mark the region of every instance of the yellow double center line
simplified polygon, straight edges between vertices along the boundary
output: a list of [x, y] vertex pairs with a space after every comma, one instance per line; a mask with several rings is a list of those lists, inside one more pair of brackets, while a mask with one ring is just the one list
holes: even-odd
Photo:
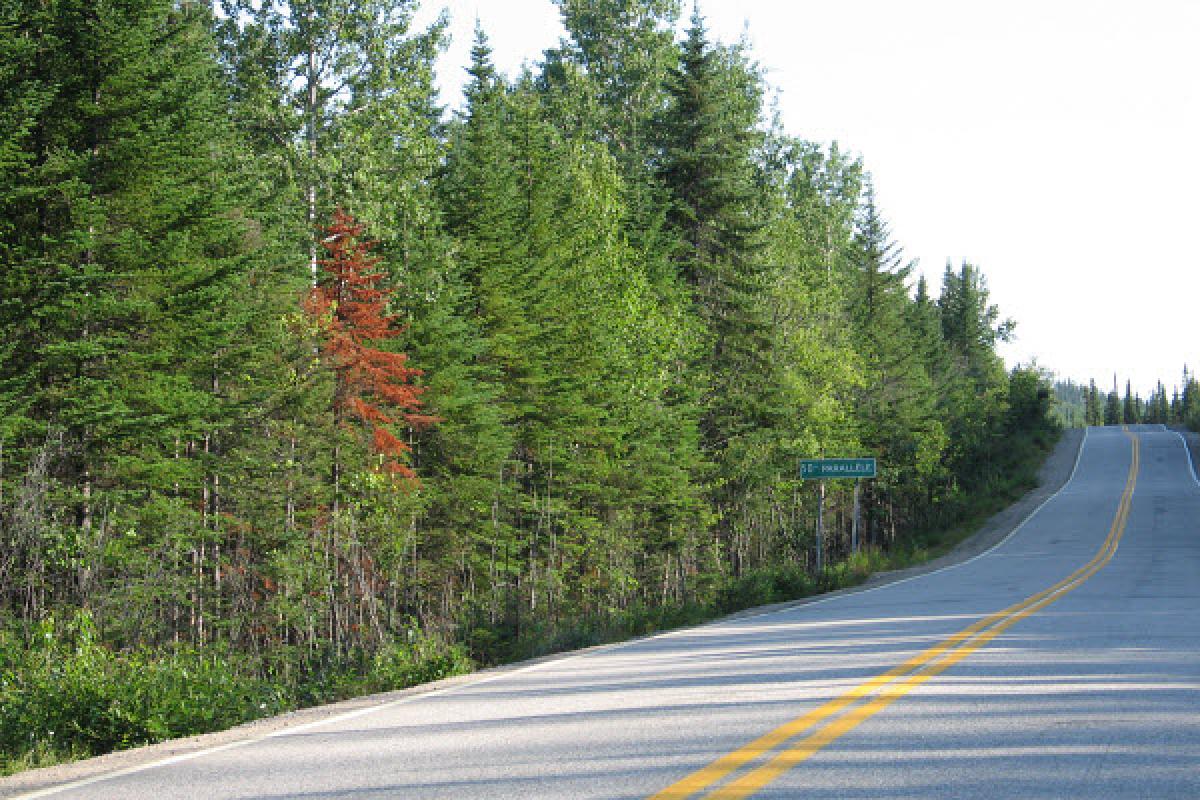
[[[1139, 441], [1132, 433], [1132, 460], [1125, 487], [1106, 540], [1092, 559], [1064, 579], [1016, 604], [982, 619], [925, 651], [726, 755], [652, 796], [649, 800], [675, 800], [689, 797], [711, 787], [742, 767], [771, 753], [803, 733], [818, 728], [776, 754], [764, 763], [709, 793], [706, 797], [724, 800], [749, 796], [916, 688], [967, 657], [1013, 625], [1059, 599], [1082, 584], [1109, 562], [1115, 553], [1127, 523], [1139, 467]], [[872, 699], [841, 714], [860, 700], [868, 697]]]

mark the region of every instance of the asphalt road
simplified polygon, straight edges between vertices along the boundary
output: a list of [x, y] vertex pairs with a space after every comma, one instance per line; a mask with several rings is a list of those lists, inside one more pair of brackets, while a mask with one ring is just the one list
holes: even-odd
[[166, 800], [170, 798], [632, 798], [661, 797], [950, 798], [977, 797], [1200, 798], [1200, 489], [1179, 435], [1156, 428], [1090, 429], [1071, 480], [1016, 532], [994, 549], [956, 566], [863, 592], [636, 641], [489, 677], [196, 753], [170, 763], [151, 763], [25, 796]]

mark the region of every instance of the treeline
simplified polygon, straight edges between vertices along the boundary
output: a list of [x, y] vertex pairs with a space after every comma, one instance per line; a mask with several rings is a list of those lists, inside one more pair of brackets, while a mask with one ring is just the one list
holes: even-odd
[[[4, 747], [28, 746], [46, 720], [26, 676], [87, 644], [96, 662], [78, 680], [163, 654], [227, 676], [233, 716], [441, 673], [468, 656], [481, 664], [670, 623], [681, 608], [726, 608], [814, 588], [846, 566], [851, 512], [849, 486], [831, 486], [826, 512], [831, 573], [814, 572], [815, 487], [797, 479], [801, 457], [876, 455], [882, 472], [864, 487], [864, 543], [874, 554], [914, 547], [1029, 471], [1051, 433], [1048, 387], [1033, 368], [1007, 372], [994, 347], [1009, 334], [975, 265], [948, 265], [937, 297], [900, 257], [859, 160], [786, 134], [766, 111], [764, 78], [744, 46], [714, 43], [699, 16], [681, 24], [677, 0], [558, 0], [568, 36], [536, 66], [510, 78], [495, 71], [484, 32], [477, 33], [463, 110], [445, 116], [433, 85], [445, 23], [414, 31], [409, 0], [350, 3], [152, 0], [15, 0], [0, 11], [0, 521], [0, 601], [10, 714], [28, 713]], [[109, 716], [91, 750], [220, 723], [223, 718], [118, 725]], [[115, 700], [117, 680], [80, 701], [57, 695], [67, 717]]]
[[1054, 389], [1057, 402], [1053, 414], [1064, 427], [1081, 427], [1089, 425], [1158, 424], [1189, 427], [1194, 430], [1200, 429], [1200, 381], [1185, 365], [1180, 389], [1178, 384], [1169, 394], [1161, 379], [1147, 398], [1133, 391], [1131, 382], [1126, 380], [1123, 395], [1114, 376], [1112, 389], [1106, 393], [1099, 390], [1093, 379], [1085, 386], [1069, 380], [1055, 382]]

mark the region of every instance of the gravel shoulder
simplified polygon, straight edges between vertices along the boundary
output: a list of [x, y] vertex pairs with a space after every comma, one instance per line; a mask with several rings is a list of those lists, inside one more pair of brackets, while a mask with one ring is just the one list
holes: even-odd
[[[169, 760], [185, 760], [215, 749], [243, 746], [300, 726], [310, 726], [380, 704], [392, 704], [412, 698], [494, 678], [551, 661], [572, 657], [584, 652], [622, 646], [618, 643], [558, 654], [439, 681], [398, 691], [372, 695], [250, 722], [222, 732], [194, 736], [0, 778], [0, 798], [31, 797], [60, 784], [80, 782], [116, 772], [136, 771]], [[877, 574], [859, 586], [809, 598], [750, 609], [721, 619], [755, 616], [878, 587], [937, 570], [974, 558], [1002, 541], [1051, 496], [1060, 490], [1071, 476], [1084, 435], [1081, 429], [1066, 430], [1038, 473], [1039, 485], [1018, 501], [989, 519], [979, 530], [948, 553], [923, 565]], [[1200, 434], [1185, 434], [1194, 457], [1200, 464]]]

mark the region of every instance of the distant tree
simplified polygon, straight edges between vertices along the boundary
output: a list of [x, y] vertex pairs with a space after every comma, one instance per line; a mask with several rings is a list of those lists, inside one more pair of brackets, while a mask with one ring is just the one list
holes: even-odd
[[1154, 422], [1162, 424], [1170, 424], [1170, 418], [1169, 403], [1164, 385], [1159, 381], [1154, 397]]
[[1065, 381], [1055, 381], [1053, 385], [1053, 415], [1064, 427], [1071, 428], [1087, 426], [1087, 403], [1089, 391], [1088, 386], [1076, 383], [1069, 379]]
[[1091, 380], [1087, 389], [1086, 404], [1086, 424], [1090, 426], [1098, 426], [1104, 424], [1104, 418], [1103, 407], [1100, 398], [1100, 394], [1094, 380]]
[[1134, 397], [1131, 388], [1131, 382], [1127, 380], [1122, 407], [1122, 422], [1125, 424], [1137, 424], [1139, 421], [1139, 403], [1138, 399]]
[[967, 374], [980, 381], [988, 381], [1004, 364], [994, 350], [996, 343], [1010, 340], [1016, 324], [1010, 319], [1000, 320], [998, 308], [989, 302], [990, 295], [986, 279], [978, 267], [964, 262], [959, 270], [955, 271], [951, 264], [947, 264], [943, 281], [943, 288], [938, 304], [940, 309], [944, 337], [958, 356]]
[[1009, 431], [1015, 434], [1024, 431], [1035, 429], [1049, 418], [1053, 395], [1049, 381], [1036, 366], [1020, 366], [1011, 370], [1009, 378], [1007, 424]]
[[1104, 412], [1104, 425], [1119, 425], [1122, 421], [1122, 408], [1120, 395], [1118, 390], [1116, 377], [1114, 374], [1113, 387], [1107, 396]]
[[1182, 389], [1179, 396], [1177, 416], [1177, 423], [1194, 427], [1200, 420], [1200, 382], [1185, 364], [1183, 374]]

